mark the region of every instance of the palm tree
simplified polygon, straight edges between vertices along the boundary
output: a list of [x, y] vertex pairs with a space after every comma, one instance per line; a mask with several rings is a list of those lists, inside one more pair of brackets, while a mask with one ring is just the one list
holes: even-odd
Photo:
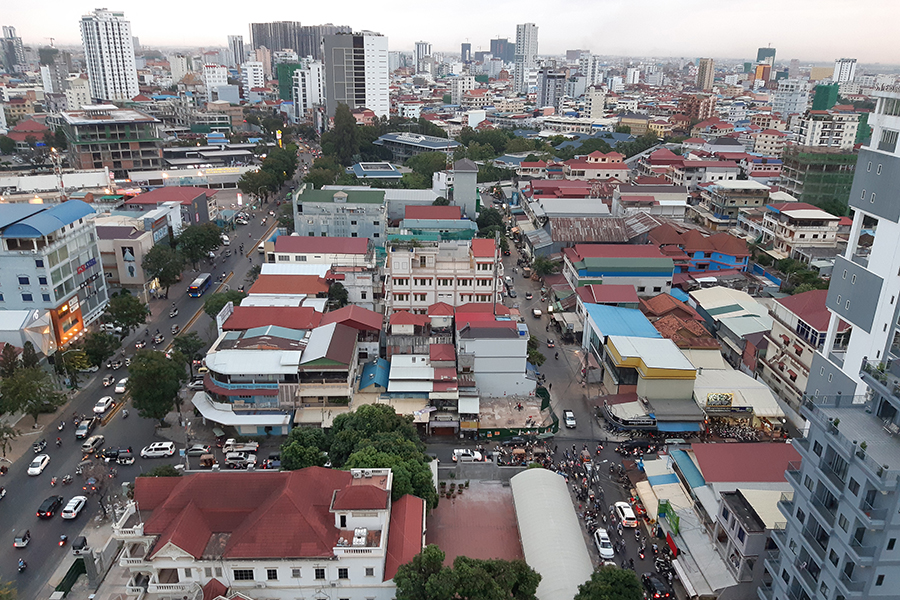
[[[10, 425], [6, 423], [0, 423], [0, 451], [5, 459], [7, 453], [11, 448], [11, 441], [18, 436], [18, 431]], [[0, 600], [2, 600], [2, 590], [0, 590]]]

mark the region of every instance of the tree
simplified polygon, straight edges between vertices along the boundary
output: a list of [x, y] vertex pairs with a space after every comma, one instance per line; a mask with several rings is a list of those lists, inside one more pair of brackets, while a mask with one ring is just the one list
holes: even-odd
[[397, 502], [403, 495], [410, 494], [422, 498], [429, 508], [435, 508], [439, 500], [434, 485], [431, 472], [426, 460], [426, 455], [409, 440], [403, 440], [398, 433], [378, 434], [375, 440], [364, 440], [358, 444], [357, 449], [348, 459], [344, 466], [348, 468], [391, 468], [393, 477], [392, 499]]
[[324, 466], [328, 460], [326, 454], [330, 443], [329, 438], [325, 431], [319, 428], [303, 427], [297, 427], [292, 430], [287, 439], [281, 446], [281, 458], [282, 468], [286, 470], [293, 470], [305, 468], [311, 466]]
[[620, 125], [622, 124], [615, 126], [614, 131], [617, 133], [631, 134], [631, 127], [627, 125]]
[[324, 186], [334, 184], [337, 175], [332, 171], [322, 168], [316, 168], [314, 167], [306, 174], [303, 180], [304, 182], [312, 184], [316, 189], [320, 189]]
[[82, 348], [77, 348], [62, 353], [56, 365], [69, 377], [72, 388], [78, 389], [78, 379], [81, 371], [86, 369], [91, 366], [86, 352]]
[[343, 167], [352, 164], [354, 158], [359, 152], [359, 134], [356, 121], [348, 105], [340, 103], [336, 108], [333, 128], [322, 135], [321, 145], [323, 153], [334, 157]]
[[479, 215], [476, 221], [479, 231], [479, 232], [503, 227], [503, 218], [500, 212], [495, 208], [491, 207], [482, 210]]
[[162, 465], [149, 470], [149, 471], [138, 474], [138, 477], [180, 477], [183, 473], [174, 467], [174, 465]]
[[207, 257], [209, 253], [219, 248], [222, 243], [221, 230], [213, 223], [204, 223], [199, 225], [191, 225], [183, 229], [176, 242], [178, 249], [186, 260], [192, 263], [193, 267], [197, 269], [197, 263], [202, 259]]
[[16, 149], [16, 142], [10, 138], [6, 136], [0, 136], [0, 153], [5, 154], [11, 154], [15, 153]]
[[533, 150], [534, 148], [533, 144], [527, 139], [519, 137], [515, 137], [507, 142], [505, 149], [506, 153], [519, 153]]
[[152, 350], [139, 350], [133, 357], [129, 370], [129, 378], [125, 389], [131, 396], [134, 406], [142, 417], [162, 420], [175, 406], [179, 390], [186, 377], [183, 367], [172, 360], [167, 359], [163, 353]]
[[[408, 563], [399, 566], [394, 578], [396, 589], [395, 600], [428, 600], [432, 598], [444, 600], [451, 600], [456, 596], [452, 578], [447, 576], [452, 573], [452, 568], [444, 566], [445, 553], [437, 546], [433, 544], [429, 544]], [[435, 585], [440, 579], [444, 584], [439, 587]]]
[[328, 293], [328, 297], [329, 303], [339, 308], [347, 305], [349, 300], [349, 296], [345, 287], [339, 282], [335, 282], [330, 285]]
[[589, 580], [580, 585], [574, 600], [642, 600], [644, 596], [642, 587], [635, 572], [629, 569], [622, 569], [609, 565], [593, 572]]
[[156, 279], [161, 287], [165, 288], [165, 297], [168, 298], [169, 288], [179, 280], [184, 266], [184, 258], [174, 249], [166, 244], [159, 243], [153, 246], [145, 255], [142, 261], [142, 266], [148, 279]]
[[0, 375], [4, 378], [11, 377], [19, 367], [20, 363], [18, 353], [13, 345], [6, 342], [0, 352]]
[[447, 168], [447, 156], [442, 152], [425, 152], [409, 158], [405, 163], [413, 172], [422, 176], [430, 183], [435, 172], [443, 170]]
[[176, 336], [173, 343], [175, 349], [184, 359], [187, 364], [190, 375], [193, 376], [193, 361], [202, 357], [202, 350], [206, 345], [196, 332], [192, 332]]
[[17, 588], [13, 582], [2, 582], [0, 585], [0, 600], [17, 600]]
[[509, 243], [506, 237], [501, 237], [499, 243], [501, 252], [505, 253], [509, 251]]
[[136, 297], [131, 295], [126, 289], [121, 292], [111, 296], [105, 313], [108, 321], [121, 328], [123, 332], [122, 337], [126, 336], [134, 329], [145, 323], [149, 312], [149, 308]]
[[23, 345], [23, 349], [21, 358], [23, 368], [33, 368], [38, 366], [40, 361], [32, 342], [26, 341]]
[[546, 361], [546, 357], [539, 351], [540, 343], [539, 339], [535, 336], [531, 335], [527, 343], [527, 357], [528, 361], [536, 366], [541, 366]]
[[90, 365], [100, 366], [117, 351], [121, 344], [117, 337], [109, 333], [100, 331], [98, 332], [90, 332], [86, 336], [82, 347], [86, 355]]
[[440, 196], [434, 200], [432, 204], [434, 206], [446, 206], [450, 204], [450, 201], [446, 198], [442, 196]]
[[539, 276], [544, 276], [556, 272], [558, 265], [553, 261], [545, 257], [540, 256], [535, 258], [532, 264], [533, 271]]
[[398, 432], [403, 439], [408, 439], [421, 445], [411, 416], [404, 416], [396, 414], [394, 408], [388, 405], [380, 404], [376, 405], [362, 405], [355, 412], [338, 415], [334, 420], [331, 431], [333, 440], [328, 453], [335, 467], [341, 467], [355, 450], [358, 443], [362, 440], [370, 438], [379, 433]]
[[255, 282], [261, 273], [261, 265], [257, 264], [253, 264], [247, 272], [245, 276], [245, 280], [251, 284]]
[[213, 320], [228, 302], [233, 302], [235, 306], [239, 306], [242, 299], [246, 297], [247, 293], [236, 290], [229, 290], [224, 292], [213, 294], [207, 298], [204, 304], [204, 310]]
[[39, 367], [18, 369], [11, 377], [5, 378], [0, 384], [0, 391], [2, 399], [3, 412], [9, 413], [19, 411], [29, 415], [33, 418], [36, 426], [38, 416], [45, 412], [52, 412], [67, 401], [65, 395], [59, 392], [49, 372]]
[[0, 422], [0, 451], [5, 459], [7, 452], [11, 450], [11, 446], [12, 440], [16, 438], [19, 434], [17, 430], [12, 426], [4, 422]]

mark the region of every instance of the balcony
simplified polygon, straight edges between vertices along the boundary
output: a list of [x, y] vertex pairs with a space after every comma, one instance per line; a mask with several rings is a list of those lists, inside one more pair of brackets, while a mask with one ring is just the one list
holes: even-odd
[[809, 528], [804, 528], [802, 535], [803, 538], [806, 542], [808, 547], [818, 556], [820, 560], [825, 560], [827, 549], [827, 537], [824, 545]]
[[780, 499], [777, 504], [778, 508], [786, 518], [790, 518], [793, 514], [794, 506], [794, 494], [791, 492], [781, 493]]
[[774, 594], [774, 587], [770, 584], [762, 584], [757, 590], [759, 600], [773, 600]]
[[859, 541], [852, 537], [849, 545], [850, 549], [850, 553], [855, 556], [855, 562], [860, 566], [871, 566], [874, 562], [874, 558], [877, 548], [874, 546], [863, 546]]
[[845, 595], [851, 595], [856, 596], [863, 592], [867, 582], [860, 579], [854, 579], [843, 573], [839, 576], [839, 584], [849, 593]]
[[836, 516], [833, 508], [829, 508], [819, 497], [813, 496], [811, 500], [811, 504], [814, 508], [821, 519], [829, 525], [829, 527], [833, 527]]
[[857, 511], [861, 512], [860, 520], [867, 529], [874, 530], [879, 530], [884, 529], [887, 515], [887, 509], [876, 509], [866, 502], [863, 502]]
[[801, 475], [801, 462], [789, 462], [788, 466], [786, 470], [786, 474], [788, 481], [792, 483], [796, 483], [798, 486], [802, 486]]
[[781, 573], [780, 563], [781, 551], [769, 551], [764, 560], [765, 567], [772, 576], [776, 576]]
[[807, 586], [806, 590], [810, 597], [814, 597], [818, 590], [818, 575], [820, 571], [819, 567], [814, 563], [797, 559], [794, 563], [795, 570], [800, 580]]

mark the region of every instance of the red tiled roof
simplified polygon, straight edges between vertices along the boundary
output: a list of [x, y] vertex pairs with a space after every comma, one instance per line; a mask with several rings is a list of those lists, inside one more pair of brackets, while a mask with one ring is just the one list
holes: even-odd
[[640, 310], [646, 315], [657, 317], [661, 317], [671, 314], [680, 312], [684, 315], [698, 321], [703, 321], [703, 319], [695, 309], [667, 293], [661, 293], [656, 296], [644, 299], [640, 299]]
[[275, 294], [298, 295], [303, 294], [313, 296], [328, 293], [329, 286], [323, 279], [316, 275], [296, 275], [266, 274], [259, 276], [257, 280], [249, 290], [249, 294]]
[[607, 163], [591, 162], [585, 159], [571, 159], [563, 162], [570, 168], [583, 168], [587, 170], [629, 170], [628, 164], [622, 163]]
[[593, 303], [638, 303], [639, 301], [634, 285], [610, 284], [591, 284], [576, 288], [576, 293], [581, 297], [584, 302]]
[[409, 325], [424, 326], [430, 323], [430, 318], [426, 315], [411, 313], [406, 310], [398, 310], [391, 315], [389, 322], [390, 326], [399, 325]]
[[587, 258], [658, 258], [663, 257], [658, 247], [652, 244], [641, 245], [623, 244], [577, 244], [572, 248], [565, 248], [564, 253], [574, 262]]
[[354, 305], [348, 305], [339, 309], [329, 312], [322, 316], [320, 325], [324, 325], [332, 323], [339, 323], [360, 331], [381, 331], [383, 324], [383, 316], [379, 313]]
[[708, 239], [713, 246], [716, 252], [735, 257], [746, 257], [751, 255], [746, 241], [731, 235], [725, 232], [720, 232], [709, 237]]
[[524, 161], [520, 163], [520, 168], [543, 168], [547, 166], [547, 162], [540, 160], [536, 162], [526, 162]]
[[239, 481], [230, 473], [199, 473], [177, 478], [138, 478], [135, 482], [134, 498], [145, 517], [145, 534], [159, 536], [151, 556], [171, 543], [198, 559], [209, 550], [225, 559], [282, 558], [331, 558], [339, 536], [330, 508], [335, 491], [352, 485], [352, 477], [348, 471], [311, 467], [302, 470], [273, 473], [244, 473]]
[[292, 306], [284, 307], [246, 306], [235, 306], [232, 314], [223, 325], [223, 330], [229, 331], [239, 331], [257, 327], [272, 325], [293, 329], [310, 329], [319, 325], [323, 315], [311, 307], [296, 307]]
[[10, 129], [11, 132], [19, 132], [42, 133], [50, 130], [46, 125], [30, 118], [18, 122], [15, 126]]
[[141, 94], [138, 94], [138, 95], [132, 98], [131, 100], [135, 102], [152, 102], [153, 100], [145, 95]]
[[216, 579], [212, 578], [202, 589], [203, 593], [203, 600], [213, 600], [220, 596], [224, 596], [227, 592], [227, 587]]
[[783, 482], [789, 462], [800, 462], [800, 454], [789, 444], [773, 443], [745, 443], [713, 444], [693, 443], [691, 447], [702, 475], [707, 482]]
[[670, 314], [653, 322], [653, 325], [662, 336], [673, 341], [679, 348], [714, 349], [720, 349], [720, 344], [706, 329], [698, 320], [684, 319], [674, 314]]
[[433, 379], [435, 382], [442, 381], [457, 381], [457, 372], [456, 368], [450, 367], [441, 367], [434, 369], [434, 374]]
[[456, 359], [455, 347], [451, 344], [431, 344], [429, 347], [429, 356], [431, 361], [447, 361]]
[[[798, 317], [816, 331], [821, 332], [827, 331], [831, 314], [826, 308], [827, 290], [811, 290], [775, 300]], [[845, 331], [850, 325], [841, 320], [839, 324], [839, 331]]]
[[472, 240], [472, 249], [473, 255], [477, 258], [494, 258], [496, 251], [496, 245], [493, 239], [476, 238]]
[[684, 250], [689, 253], [701, 251], [708, 252], [714, 250], [714, 247], [707, 237], [703, 236], [703, 234], [696, 230], [690, 229], [682, 234], [682, 245], [684, 246]]
[[336, 492], [332, 505], [332, 510], [382, 510], [387, 508], [388, 492], [385, 490], [374, 485], [355, 485], [346, 487]]
[[199, 196], [204, 195], [208, 198], [215, 196], [218, 191], [205, 188], [182, 186], [174, 186], [170, 187], [163, 187], [147, 192], [138, 195], [127, 200], [125, 204], [161, 204], [167, 202], [178, 202], [182, 204], [189, 204]]
[[336, 237], [289, 236], [277, 236], [275, 243], [275, 251], [287, 253], [318, 254], [346, 254], [367, 255], [369, 242], [368, 238]]
[[649, 231], [648, 236], [653, 243], [661, 246], [666, 245], [681, 245], [682, 241], [681, 235], [674, 226], [668, 223], [665, 223]]
[[392, 504], [385, 565], [384, 581], [389, 581], [395, 576], [399, 566], [407, 563], [423, 549], [425, 503], [423, 499], [407, 494]]
[[444, 302], [438, 302], [433, 304], [428, 307], [427, 312], [428, 316], [453, 316], [454, 312], [454, 308], [450, 305]]
[[424, 206], [406, 205], [404, 218], [409, 219], [418, 219], [435, 220], [439, 219], [448, 220], [458, 220], [462, 218], [460, 206], [438, 206], [428, 205]]
[[488, 313], [493, 314], [496, 309], [496, 315], [504, 316], [510, 314], [509, 308], [499, 303], [495, 305], [491, 303], [466, 303], [456, 308], [456, 317], [459, 318], [464, 313]]

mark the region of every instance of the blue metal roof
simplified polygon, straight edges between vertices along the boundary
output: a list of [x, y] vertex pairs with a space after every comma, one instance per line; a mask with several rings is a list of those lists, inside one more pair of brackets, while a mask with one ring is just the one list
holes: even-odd
[[684, 450], [675, 450], [670, 453], [672, 457], [685, 479], [688, 486], [692, 489], [706, 486], [706, 481], [695, 464]]
[[459, 146], [459, 142], [452, 139], [419, 134], [399, 133], [387, 133], [375, 140], [372, 144], [379, 145], [383, 145], [385, 141], [407, 145], [430, 150], [442, 150], [453, 149]]
[[40, 212], [36, 213], [13, 224], [6, 228], [1, 235], [5, 238], [39, 238], [54, 232], [86, 216], [95, 212], [90, 205], [80, 200], [72, 200], [54, 205]]
[[680, 301], [686, 303], [688, 302], [690, 298], [688, 294], [679, 288], [673, 287], [669, 293], [671, 296]]
[[0, 204], [0, 229], [4, 228], [45, 209], [46, 205], [36, 204]]
[[585, 303], [584, 307], [591, 319], [597, 326], [602, 336], [614, 335], [649, 338], [661, 338], [662, 336], [643, 314], [640, 310], [606, 305]]
[[384, 359], [378, 358], [373, 362], [364, 364], [361, 375], [359, 387], [360, 391], [374, 384], [386, 389], [389, 382], [390, 362]]

